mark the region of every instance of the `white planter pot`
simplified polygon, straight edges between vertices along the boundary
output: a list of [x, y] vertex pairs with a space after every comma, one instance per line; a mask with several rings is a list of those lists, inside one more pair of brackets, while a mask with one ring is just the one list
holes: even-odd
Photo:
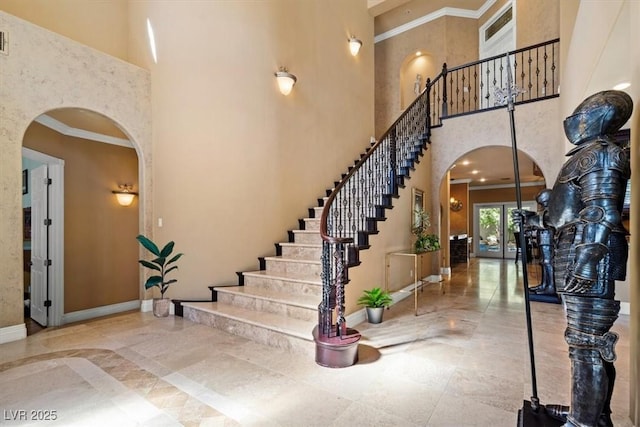
[[167, 298], [153, 298], [153, 312], [154, 316], [159, 317], [166, 317], [169, 315], [170, 307], [171, 300]]

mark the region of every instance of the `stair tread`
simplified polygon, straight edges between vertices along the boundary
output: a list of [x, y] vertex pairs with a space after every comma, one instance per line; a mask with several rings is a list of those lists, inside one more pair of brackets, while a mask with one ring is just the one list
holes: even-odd
[[313, 341], [312, 331], [316, 323], [313, 321], [307, 321], [266, 312], [259, 312], [238, 307], [221, 304], [217, 302], [196, 302], [194, 303], [183, 303], [183, 307], [189, 307], [200, 311], [219, 315], [256, 326], [261, 327], [310, 341]]
[[321, 299], [319, 296], [300, 294], [296, 294], [280, 292], [276, 292], [272, 290], [268, 290], [243, 286], [235, 286], [233, 287], [224, 287], [217, 289], [219, 293], [228, 293], [267, 300], [305, 308], [316, 309]]
[[269, 260], [273, 261], [284, 262], [301, 263], [306, 264], [320, 264], [321, 262], [320, 258], [315, 258], [311, 259], [302, 257], [298, 258], [288, 257], [286, 258], [282, 256], [269, 256], [264, 258], [265, 260]]
[[294, 247], [317, 248], [322, 248], [322, 244], [303, 243], [289, 242], [283, 242], [278, 244], [281, 246]]
[[258, 271], [243, 272], [243, 275], [252, 276], [259, 276], [292, 281], [303, 282], [311, 284], [316, 284], [321, 286], [322, 282], [320, 278], [316, 276], [312, 276], [308, 274], [301, 273], [287, 272], [268, 272], [264, 270], [256, 270]]

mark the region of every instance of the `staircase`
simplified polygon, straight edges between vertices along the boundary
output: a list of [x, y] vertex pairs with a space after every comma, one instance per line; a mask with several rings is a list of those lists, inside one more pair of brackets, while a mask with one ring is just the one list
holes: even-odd
[[300, 229], [289, 232], [289, 241], [276, 244], [276, 255], [259, 259], [261, 270], [238, 273], [240, 286], [218, 286], [214, 288], [217, 293], [217, 302], [201, 302], [183, 303], [184, 317], [195, 322], [205, 324], [261, 343], [293, 352], [306, 354], [312, 358], [314, 347], [311, 331], [317, 323], [317, 309], [322, 296], [321, 261], [322, 245], [319, 230], [320, 218], [323, 207], [319, 206], [309, 210], [310, 217], [300, 221]]
[[[348, 269], [359, 264], [359, 251], [369, 248], [369, 235], [377, 233], [377, 222], [385, 220], [386, 209], [391, 209], [393, 199], [399, 197], [399, 191], [428, 146], [431, 128], [441, 126], [444, 118], [505, 107], [491, 102], [490, 88], [499, 87], [506, 57], [497, 56], [448, 70], [445, 64], [441, 73], [432, 81], [428, 79], [425, 89], [380, 139], [372, 144], [324, 197], [318, 200], [318, 206], [309, 210], [309, 217], [299, 221], [299, 229], [289, 231], [289, 241], [276, 244], [276, 255], [259, 259], [260, 270], [239, 273], [239, 286], [216, 286], [217, 302], [182, 302], [184, 317], [268, 345], [316, 357], [316, 362], [324, 366], [339, 367], [349, 366], [357, 361], [357, 345], [361, 334], [346, 326], [344, 307], [344, 286], [349, 282]], [[557, 69], [555, 54], [559, 39], [508, 53], [520, 82], [530, 90], [513, 99], [517, 103], [531, 102], [557, 96], [555, 80]], [[465, 96], [466, 91], [474, 96]]]

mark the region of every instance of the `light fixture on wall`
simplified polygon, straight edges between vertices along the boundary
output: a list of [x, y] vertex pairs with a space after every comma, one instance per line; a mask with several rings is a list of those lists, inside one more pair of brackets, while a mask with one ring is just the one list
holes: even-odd
[[287, 96], [291, 92], [294, 85], [297, 81], [296, 76], [288, 72], [287, 67], [280, 67], [279, 71], [275, 73], [280, 91], [283, 95]]
[[348, 40], [350, 52], [351, 52], [352, 56], [356, 56], [358, 53], [362, 45], [362, 41], [353, 36], [351, 36]]
[[451, 197], [450, 200], [450, 209], [455, 212], [457, 212], [461, 210], [463, 206], [463, 202], [453, 197]]
[[112, 191], [113, 194], [115, 194], [118, 202], [121, 206], [130, 206], [132, 203], [137, 193], [130, 191], [134, 188], [129, 184], [121, 184], [118, 191]]

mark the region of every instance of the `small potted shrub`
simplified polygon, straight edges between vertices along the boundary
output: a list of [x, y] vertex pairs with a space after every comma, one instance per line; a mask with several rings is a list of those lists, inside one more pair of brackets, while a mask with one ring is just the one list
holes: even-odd
[[184, 254], [180, 253], [172, 256], [174, 246], [174, 242], [170, 241], [160, 250], [156, 244], [146, 237], [140, 234], [136, 238], [142, 246], [156, 257], [151, 261], [143, 260], [139, 260], [140, 264], [158, 273], [149, 277], [145, 284], [145, 289], [149, 289], [157, 286], [160, 290], [161, 298], [153, 298], [153, 312], [156, 317], [165, 317], [169, 315], [170, 301], [168, 298], [164, 298], [164, 295], [170, 285], [178, 281], [175, 279], [167, 279], [167, 274], [174, 270], [178, 269], [178, 265], [172, 265]]
[[360, 305], [364, 305], [366, 309], [367, 317], [369, 323], [381, 323], [385, 306], [388, 308], [393, 301], [389, 292], [385, 291], [378, 287], [375, 287], [370, 290], [364, 290], [362, 295], [357, 302]]
[[415, 209], [416, 223], [412, 229], [412, 234], [416, 235], [415, 250], [418, 253], [440, 250], [439, 236], [429, 232], [431, 224], [430, 219], [430, 214], [422, 209]]

